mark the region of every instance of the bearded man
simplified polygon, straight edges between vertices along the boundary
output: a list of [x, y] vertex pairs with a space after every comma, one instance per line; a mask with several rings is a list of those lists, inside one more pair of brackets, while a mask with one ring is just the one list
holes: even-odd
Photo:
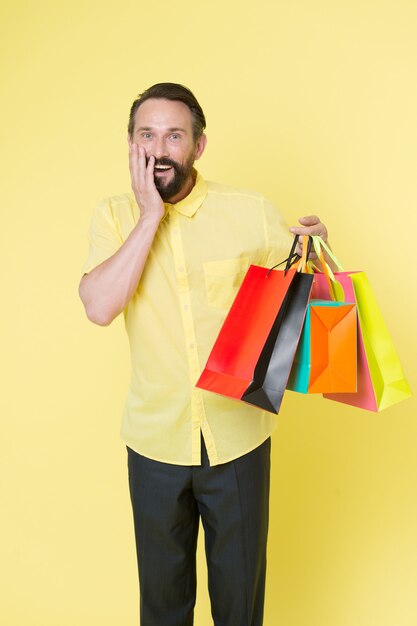
[[[193, 167], [206, 148], [205, 115], [191, 91], [176, 83], [160, 83], [149, 88], [133, 102], [128, 125], [129, 160], [133, 193], [112, 197], [101, 203], [94, 214], [90, 236], [90, 250], [80, 285], [80, 295], [90, 321], [106, 326], [123, 311], [131, 349], [132, 375], [122, 423], [122, 436], [127, 445], [130, 492], [134, 517], [141, 600], [141, 626], [191, 626], [196, 592], [196, 547], [200, 516], [204, 529], [212, 615], [216, 626], [260, 626], [263, 620], [270, 469], [270, 435], [276, 424], [274, 415], [244, 404], [194, 387], [238, 288], [250, 264], [272, 266], [285, 257], [293, 240], [278, 210], [259, 194], [206, 181]], [[301, 218], [302, 226], [290, 229], [294, 233], [327, 235], [325, 227], [316, 216]]]

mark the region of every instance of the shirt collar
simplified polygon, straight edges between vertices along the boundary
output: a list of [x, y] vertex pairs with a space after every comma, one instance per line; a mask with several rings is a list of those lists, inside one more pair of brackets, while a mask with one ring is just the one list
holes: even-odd
[[170, 210], [173, 209], [185, 216], [191, 217], [195, 214], [202, 204], [208, 193], [208, 187], [206, 182], [200, 174], [195, 170], [196, 178], [194, 186], [189, 194], [182, 200], [175, 204], [165, 203], [166, 213]]

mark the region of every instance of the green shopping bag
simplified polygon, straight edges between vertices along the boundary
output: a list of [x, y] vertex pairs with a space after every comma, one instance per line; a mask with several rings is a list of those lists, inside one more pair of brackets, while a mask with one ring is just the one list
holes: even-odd
[[[399, 357], [365, 272], [342, 272], [334, 272], [334, 283], [333, 292], [337, 301], [347, 299], [357, 304], [358, 316], [358, 388], [356, 393], [326, 393], [322, 395], [326, 398], [368, 410], [377, 412], [389, 407], [411, 396], [411, 392], [400, 363]], [[314, 279], [312, 297], [317, 298], [330, 299], [328, 281], [324, 274], [317, 274]], [[321, 241], [314, 237], [315, 250], [321, 245], [326, 248]]]

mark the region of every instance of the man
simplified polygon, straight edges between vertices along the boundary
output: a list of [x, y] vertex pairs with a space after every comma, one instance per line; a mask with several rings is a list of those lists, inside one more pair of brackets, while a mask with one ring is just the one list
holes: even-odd
[[[204, 526], [212, 615], [217, 626], [261, 626], [263, 617], [269, 487], [270, 435], [275, 425], [275, 416], [245, 404], [194, 388], [231, 303], [250, 263], [271, 267], [287, 255], [292, 239], [278, 211], [259, 194], [207, 182], [192, 167], [206, 149], [205, 115], [192, 93], [180, 84], [162, 83], [149, 88], [132, 104], [128, 130], [130, 171], [133, 193], [108, 199], [99, 206], [92, 221], [89, 256], [79, 290], [89, 320], [106, 326], [123, 311], [132, 354], [132, 376], [121, 430], [128, 449], [129, 483], [134, 516], [141, 597], [141, 626], [191, 626], [196, 589], [195, 556], [199, 516]], [[294, 233], [327, 235], [324, 225], [314, 215], [300, 220], [303, 226], [290, 229]]]

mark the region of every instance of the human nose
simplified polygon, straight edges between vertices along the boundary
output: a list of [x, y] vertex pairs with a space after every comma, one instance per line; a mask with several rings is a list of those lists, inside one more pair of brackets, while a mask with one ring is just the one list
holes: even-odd
[[168, 156], [168, 153], [166, 143], [164, 139], [165, 138], [156, 138], [152, 147], [153, 149], [153, 155], [154, 155], [156, 159], [158, 159], [162, 157]]

